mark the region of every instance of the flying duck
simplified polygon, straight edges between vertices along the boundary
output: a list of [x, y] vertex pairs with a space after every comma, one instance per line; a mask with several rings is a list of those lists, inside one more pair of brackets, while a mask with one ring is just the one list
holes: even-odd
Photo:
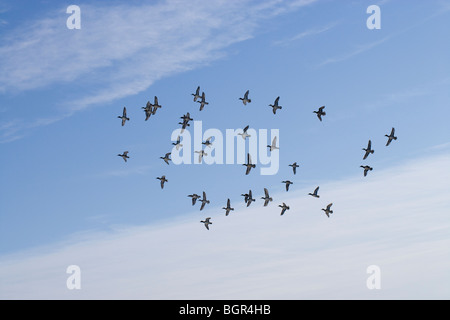
[[179, 135], [177, 138], [177, 139], [176, 143], [173, 143], [171, 144], [175, 146], [177, 151], [179, 150], [179, 148], [183, 147], [183, 144], [181, 144], [181, 140]]
[[239, 98], [241, 101], [242, 99], [243, 104], [246, 105], [247, 103], [251, 103], [251, 99], [248, 98], [249, 92], [249, 91], [248, 89], [245, 93], [243, 98]]
[[125, 162], [127, 162], [127, 160], [129, 157], [128, 155], [129, 151], [124, 151], [123, 154], [118, 154], [118, 156], [122, 157]]
[[296, 173], [296, 168], [297, 168], [300, 166], [296, 163], [298, 162], [293, 162], [295, 163], [288, 165], [291, 166], [293, 169], [294, 176]]
[[267, 145], [267, 146], [271, 152], [272, 151], [276, 149], [278, 149], [280, 148], [276, 146], [277, 138], [277, 136], [275, 136], [272, 141], [272, 144], [271, 145]]
[[208, 154], [203, 150], [199, 151], [195, 151], [195, 153], [199, 153], [198, 163], [201, 163], [203, 156], [207, 156]]
[[154, 103], [152, 105], [153, 109], [152, 113], [154, 116], [158, 108], [161, 108], [162, 106], [158, 104], [158, 99], [156, 95], [154, 98]]
[[198, 201], [202, 202], [202, 204], [200, 208], [200, 211], [204, 209], [203, 208], [205, 207], [205, 205], [210, 203], [210, 202], [208, 199], [207, 201], [206, 194], [203, 190], [203, 198]]
[[190, 126], [190, 125], [187, 120], [183, 120], [183, 122], [181, 122], [177, 123], [182, 125], [181, 133], [183, 133], [186, 127], [189, 126]]
[[319, 118], [320, 121], [322, 121], [322, 116], [325, 116], [326, 114], [327, 113], [322, 110], [326, 107], [325, 106], [321, 106], [318, 110], [319, 111], [313, 111], [313, 113], [316, 113], [318, 118]]
[[267, 189], [268, 188], [264, 188], [265, 197], [261, 197], [261, 200], [262, 198], [265, 202], [264, 201], [264, 206], [267, 206], [270, 201], [274, 201], [273, 200], [269, 195], [269, 193]]
[[364, 161], [368, 156], [369, 154], [373, 154], [374, 152], [374, 151], [371, 147], [371, 139], [370, 141], [369, 139], [367, 148], [363, 148], [362, 150], [366, 151], [364, 156], [363, 159]]
[[276, 114], [277, 109], [282, 109], [282, 107], [278, 105], [278, 104], [280, 97], [278, 96], [275, 100], [273, 105], [271, 104], [268, 106], [272, 107], [273, 111], [273, 114]]
[[212, 136], [208, 138], [207, 138], [205, 142], [202, 142], [202, 144], [210, 148], [211, 148], [212, 142], [211, 143]]
[[192, 206], [194, 206], [198, 198], [199, 200], [200, 196], [194, 193], [194, 194], [189, 195], [187, 196], [192, 198]]
[[249, 127], [249, 125], [248, 125], [243, 129], [243, 133], [238, 133], [238, 135], [242, 135], [241, 136], [244, 140], [248, 137], [250, 137], [252, 136], [248, 134], [247, 131]]
[[367, 172], [370, 170], [371, 172], [373, 169], [373, 168], [367, 165], [363, 166], [361, 165], [360, 167], [364, 169], [364, 176], [367, 176]]
[[209, 230], [209, 224], [212, 224], [212, 222], [210, 222], [211, 217], [206, 218], [204, 221], [200, 221], [202, 224], [203, 222], [207, 230]]
[[230, 200], [228, 197], [227, 203], [227, 207], [223, 207], [222, 209], [226, 210], [226, 215], [227, 217], [230, 211], [234, 211], [234, 208], [231, 208], [230, 204]]
[[118, 116], [116, 117], [122, 119], [122, 126], [124, 126], [126, 121], [129, 120], [127, 121], [131, 120], [127, 117], [127, 114], [126, 107], [123, 108], [123, 112], [122, 116]]
[[247, 202], [247, 207], [249, 207], [251, 203], [256, 201], [252, 196], [252, 192], [253, 191], [249, 190]]
[[285, 211], [290, 209], [289, 205], [288, 207], [283, 201], [283, 204], [278, 206], [278, 207], [282, 208], [281, 214], [279, 215], [283, 215], [285, 212]]
[[186, 114], [179, 118], [183, 119], [183, 121], [188, 121], [186, 122], [191, 121], [194, 120], [190, 117], [190, 113], [188, 111]]
[[190, 95], [194, 96], [193, 101], [196, 102], [198, 98], [199, 99], [201, 98], [199, 93], [200, 91], [200, 86], [198, 86], [195, 93], [194, 93]]
[[242, 194], [240, 195], [244, 197], [245, 204], [246, 203], [248, 202], [249, 195], [247, 192], [246, 194]]
[[332, 207], [333, 203], [331, 203], [327, 205], [326, 209], [322, 209], [324, 208], [320, 209], [323, 210], [329, 219], [329, 215], [333, 213], [333, 210], [331, 210], [331, 205]]
[[169, 161], [170, 161], [172, 160], [168, 157], [172, 154], [170, 152], [168, 153], [166, 153], [164, 157], [160, 157], [160, 159], [163, 159], [167, 165], [169, 165]]
[[388, 142], [387, 140], [386, 146], [389, 146], [392, 140], [397, 140], [397, 137], [395, 135], [395, 128], [392, 128], [391, 131], [390, 135], [385, 135], [385, 137], [388, 137]]
[[320, 186], [316, 187], [313, 193], [309, 193], [309, 195], [314, 196], [312, 197], [320, 198], [320, 196], [318, 194], [319, 187]]
[[251, 168], [255, 168], [257, 166], [254, 164], [252, 164], [251, 157], [249, 153], [248, 152], [247, 160], [247, 164], [244, 164], [242, 165], [247, 167], [246, 170], [246, 175], [250, 174]]
[[164, 183], [167, 182], [168, 182], [168, 181], [165, 176], [164, 174], [163, 176], [155, 178], [159, 180], [160, 180], [161, 189], [165, 188], [164, 187]]
[[200, 111], [202, 111], [204, 107], [204, 106], [209, 104], [210, 103], [206, 102], [205, 98], [205, 94], [206, 93], [202, 92], [201, 101], [198, 101], [196, 102], [200, 103]]
[[153, 112], [153, 108], [152, 104], [148, 101], [145, 107], [142, 107], [142, 109], [144, 109], [146, 116], [145, 121], [147, 121], [149, 119]]
[[289, 191], [289, 186], [294, 183], [288, 180], [285, 181], [283, 181], [281, 182], [286, 184], [286, 191]]

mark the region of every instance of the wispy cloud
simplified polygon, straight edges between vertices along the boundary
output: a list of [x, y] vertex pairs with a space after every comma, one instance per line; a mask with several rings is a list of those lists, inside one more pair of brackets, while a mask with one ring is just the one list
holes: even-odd
[[[386, 42], [403, 34], [423, 24], [440, 15], [445, 14], [450, 11], [450, 6], [444, 4], [440, 4], [439, 8], [432, 14], [415, 23], [409, 25], [405, 28], [392, 33], [378, 40], [372, 42], [359, 45], [356, 45], [354, 49], [346, 53], [329, 58], [318, 64], [318, 68], [330, 64], [345, 61], [379, 46]], [[379, 5], [387, 3], [389, 1], [382, 1]]]
[[[300, 190], [291, 194], [273, 194], [274, 200], [266, 209], [258, 202], [250, 208], [238, 208], [226, 218], [219, 206], [153, 225], [136, 227], [114, 227], [113, 231], [78, 234], [62, 245], [0, 257], [0, 298], [5, 299], [278, 299], [448, 299], [450, 295], [447, 278], [450, 265], [450, 249], [448, 212], [450, 187], [450, 171], [441, 169], [450, 163], [450, 153], [417, 160], [381, 171], [374, 170], [366, 179], [360, 175], [345, 180], [321, 184], [319, 200], [306, 195], [313, 190]], [[381, 267], [381, 290], [368, 290], [366, 286], [366, 268], [373, 263]], [[81, 267], [81, 290], [68, 290], [65, 285], [67, 277], [66, 269], [71, 263]], [[333, 202], [334, 214], [328, 219], [321, 210], [328, 202]], [[292, 207], [284, 216], [280, 216], [277, 205], [283, 201]], [[213, 224], [208, 232], [198, 221], [211, 215]]]
[[379, 40], [369, 43], [362, 45], [358, 45], [353, 51], [337, 56], [330, 58], [327, 59], [318, 65], [319, 67], [334, 63], [341, 62], [349, 59], [360, 54], [370, 50], [380, 45], [389, 40], [393, 37], [393, 35], [389, 35]]
[[57, 84], [61, 85], [75, 83], [87, 86], [86, 94], [74, 100], [64, 104], [63, 111], [57, 119], [62, 119], [88, 107], [107, 103], [142, 92], [159, 79], [181, 72], [197, 68], [226, 55], [226, 48], [233, 44], [252, 38], [257, 32], [257, 27], [261, 22], [299, 7], [316, 2], [316, 0], [270, 1], [262, 3], [250, 0], [238, 1], [188, 1], [171, 0], [152, 4], [132, 5], [111, 5], [99, 6], [86, 4], [82, 6], [82, 30], [68, 30], [65, 25], [65, 7], [44, 18], [20, 27], [1, 38], [3, 44], [0, 48], [0, 92], [22, 92], [33, 89], [45, 88]]
[[324, 26], [312, 28], [301, 32], [291, 37], [284, 39], [278, 40], [273, 43], [275, 45], [286, 45], [292, 42], [300, 40], [304, 38], [320, 34], [330, 30], [336, 27], [341, 22], [334, 22]]

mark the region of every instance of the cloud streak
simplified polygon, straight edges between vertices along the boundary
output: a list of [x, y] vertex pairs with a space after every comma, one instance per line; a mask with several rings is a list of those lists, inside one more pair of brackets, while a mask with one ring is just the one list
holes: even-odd
[[[226, 49], [233, 44], [252, 38], [257, 32], [258, 25], [263, 21], [315, 2], [317, 0], [277, 1], [269, 1], [262, 3], [250, 0], [238, 1], [188, 1], [171, 0], [152, 4], [99, 6], [84, 4], [81, 9], [82, 30], [67, 30], [65, 22], [68, 16], [63, 8], [44, 18], [19, 27], [1, 39], [3, 44], [0, 48], [0, 93], [13, 92], [24, 92], [56, 85], [69, 85], [75, 83], [85, 89], [79, 98], [60, 103], [60, 115], [52, 115], [56, 122], [71, 116], [76, 112], [95, 105], [106, 104], [125, 97], [143, 92], [159, 79], [203, 66], [226, 55]], [[14, 129], [2, 133], [2, 143], [22, 137], [21, 131], [49, 123], [37, 118], [31, 123], [24, 123]]]
[[[220, 207], [212, 207], [154, 225], [136, 227], [116, 226], [112, 232], [91, 232], [75, 235], [63, 244], [0, 257], [0, 299], [251, 299], [448, 299], [450, 295], [447, 283], [450, 260], [449, 220], [447, 215], [450, 172], [442, 169], [450, 162], [450, 153], [433, 156], [381, 171], [374, 171], [366, 178], [358, 176], [321, 185], [320, 200], [307, 196], [308, 190], [272, 195], [275, 201], [265, 209], [260, 202], [247, 209], [235, 204], [236, 210], [226, 218]], [[67, 265], [78, 264], [82, 271], [82, 290], [68, 290], [65, 285]], [[380, 266], [382, 277], [382, 290], [368, 290], [366, 286], [366, 268], [373, 264]], [[328, 219], [321, 210], [328, 202], [333, 202], [334, 214]], [[213, 224], [209, 232], [198, 222], [207, 216], [211, 216]], [[283, 201], [292, 207], [284, 216], [280, 216], [277, 205]]]

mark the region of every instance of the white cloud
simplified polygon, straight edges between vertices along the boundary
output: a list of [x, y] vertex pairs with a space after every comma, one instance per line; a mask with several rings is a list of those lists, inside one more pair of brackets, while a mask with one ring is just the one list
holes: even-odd
[[[57, 84], [77, 83], [86, 87], [86, 94], [73, 101], [64, 102], [60, 108], [61, 114], [52, 116], [58, 121], [70, 116], [75, 112], [94, 105], [104, 104], [144, 91], [159, 79], [181, 72], [197, 68], [224, 56], [226, 48], [233, 44], [253, 37], [257, 32], [257, 26], [264, 21], [293, 9], [316, 2], [318, 0], [268, 1], [263, 3], [250, 0], [228, 1], [206, 1], [198, 0], [190, 1], [171, 0], [152, 4], [132, 5], [109, 5], [99, 6], [84, 4], [81, 9], [82, 30], [67, 30], [65, 21], [68, 16], [63, 8], [48, 16], [36, 21], [31, 21], [8, 34], [1, 39], [0, 54], [0, 92], [19, 92], [47, 87]], [[31, 125], [23, 124], [17, 131], [26, 130]]]
[[[74, 236], [64, 244], [0, 258], [0, 299], [7, 299], [211, 299], [429, 299], [448, 299], [450, 295], [448, 284], [448, 272], [450, 265], [450, 223], [448, 217], [450, 186], [450, 171], [444, 170], [450, 162], [450, 153], [409, 162], [401, 166], [381, 171], [373, 170], [366, 179], [360, 174], [352, 178], [320, 185], [320, 200], [306, 195], [313, 190], [304, 190], [272, 195], [275, 201], [264, 209], [260, 200], [249, 208], [243, 208], [241, 203], [233, 203], [236, 209], [227, 218], [219, 207], [209, 207], [203, 212], [196, 211], [178, 218], [154, 225], [135, 227], [115, 227], [113, 232], [91, 232]], [[66, 289], [66, 267], [72, 264], [80, 265], [82, 274], [82, 287], [80, 291]], [[366, 268], [373, 264], [381, 266], [381, 290], [368, 290], [366, 286]], [[334, 214], [328, 219], [320, 209], [333, 201]], [[212, 217], [212, 228], [208, 232], [199, 221], [208, 216]], [[284, 201], [292, 208], [281, 217], [277, 205]]]
[[334, 22], [324, 26], [312, 28], [301, 32], [289, 38], [284, 39], [280, 40], [274, 42], [274, 45], [285, 45], [291, 42], [300, 40], [306, 37], [317, 35], [330, 30], [337, 26], [340, 22]]

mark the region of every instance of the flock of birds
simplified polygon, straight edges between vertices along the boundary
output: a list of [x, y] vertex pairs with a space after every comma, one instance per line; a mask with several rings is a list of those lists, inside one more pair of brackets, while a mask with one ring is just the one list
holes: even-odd
[[[144, 108], [145, 116], [145, 122], [152, 116], [156, 114], [156, 110], [163, 107], [158, 103], [158, 99], [155, 95], [153, 104], [149, 100]], [[201, 202], [200, 211], [204, 209], [206, 205], [210, 203], [204, 190], [201, 196], [195, 193], [188, 195], [191, 199], [193, 207], [197, 202]], [[204, 91], [200, 96], [200, 86], [198, 86], [195, 93], [190, 94], [194, 97], [193, 101], [200, 104], [199, 110], [202, 111], [205, 106], [209, 104], [206, 100]], [[193, 120], [189, 112], [180, 117], [183, 121], [178, 123], [182, 128], [181, 133], [190, 125], [189, 122]], [[256, 165], [252, 163], [250, 153], [247, 153], [247, 162], [241, 165], [246, 167], [245, 173], [247, 176]], [[244, 197], [245, 204], [249, 207], [251, 203], [257, 201], [253, 198], [252, 189], [248, 192], [240, 195]], [[325, 106], [321, 106], [315, 111], [313, 111], [321, 122], [326, 115]], [[269, 194], [268, 188], [264, 188], [264, 197], [260, 197], [264, 202], [264, 207], [274, 200]], [[362, 149], [366, 152], [363, 157], [363, 161], [367, 159], [369, 155], [374, 153], [371, 140], [369, 140], [367, 147]], [[273, 104], [268, 104], [272, 109], [273, 114], [276, 115], [276, 111], [283, 108], [279, 104], [279, 95], [275, 100]], [[392, 141], [398, 139], [395, 135], [395, 128], [392, 128], [389, 135], [384, 136], [388, 138], [386, 146], [389, 146]], [[127, 111], [125, 106], [120, 117], [121, 121], [122, 127], [131, 119], [127, 117]], [[247, 90], [242, 98], [239, 98], [245, 106], [252, 101], [249, 97], [249, 90]], [[226, 207], [222, 208], [227, 216], [235, 209], [231, 207], [231, 202], [228, 197]], [[272, 141], [271, 145], [267, 145], [270, 152], [279, 149], [277, 146], [277, 137], [275, 136]], [[333, 211], [331, 208], [334, 203], [329, 203], [326, 207], [321, 209], [329, 218]], [[249, 126], [248, 125], [243, 129], [242, 133], [238, 133], [244, 140], [250, 136], [248, 133]], [[284, 202], [277, 206], [281, 208], [281, 215], [291, 208]], [[209, 225], [212, 224], [210, 216], [205, 219], [200, 221], [209, 231]], [[208, 155], [204, 149], [194, 152], [199, 154], [198, 162], [201, 162], [203, 157]], [[171, 159], [170, 152], [160, 157], [168, 166]], [[160, 180], [161, 189], [164, 189], [164, 185], [168, 180], [165, 175], [155, 178]], [[364, 177], [366, 177], [368, 172], [373, 170], [372, 166], [366, 165], [359, 166], [364, 169]], [[315, 198], [320, 198], [319, 192], [319, 186], [317, 186], [312, 193], [307, 194]], [[288, 179], [281, 182], [285, 185], [286, 192], [288, 192], [290, 186], [294, 183]], [[182, 146], [180, 136], [178, 136], [177, 141], [173, 144], [178, 151]], [[127, 163], [128, 155], [129, 151], [125, 151], [121, 154], [117, 154]], [[298, 164], [295, 162], [288, 165], [292, 168], [294, 176], [297, 172]], [[206, 141], [201, 143], [207, 147], [212, 145], [212, 137], [209, 137]]]

